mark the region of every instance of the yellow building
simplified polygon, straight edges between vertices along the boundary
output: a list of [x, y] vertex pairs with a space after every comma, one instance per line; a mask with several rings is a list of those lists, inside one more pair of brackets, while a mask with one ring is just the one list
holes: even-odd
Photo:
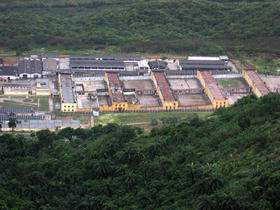
[[50, 88], [49, 85], [49, 80], [47, 79], [37, 79], [36, 82], [36, 90], [35, 92], [36, 96], [50, 96], [51, 94]]
[[74, 94], [72, 80], [72, 76], [69, 74], [59, 74], [59, 87], [61, 99], [61, 111], [64, 112], [75, 112], [77, 108], [77, 106]]
[[258, 97], [260, 97], [269, 94], [270, 91], [261, 79], [256, 71], [252, 70], [244, 70], [242, 73], [243, 78], [245, 79], [247, 83], [251, 86], [253, 93]]
[[6, 84], [2, 84], [2, 90], [4, 95], [9, 96], [25, 96], [29, 95], [30, 92], [31, 94], [31, 86], [27, 84], [13, 83], [4, 83]]
[[210, 72], [204, 71], [197, 71], [197, 77], [200, 81], [203, 87], [205, 92], [209, 98], [212, 104], [213, 108], [227, 107], [229, 106], [228, 101], [223, 95], [221, 91], [216, 84], [216, 83]]
[[108, 90], [109, 96], [111, 100], [112, 104], [110, 105], [102, 105], [98, 108], [100, 108], [100, 111], [127, 111], [140, 110], [140, 104], [129, 104], [125, 99], [123, 93], [123, 89], [119, 78], [118, 73], [113, 72], [109, 73], [106, 72], [105, 74], [105, 78]]
[[174, 110], [178, 109], [178, 101], [176, 101], [174, 97], [170, 86], [164, 72], [152, 72], [151, 77], [151, 78], [155, 85], [156, 89], [161, 101], [162, 105], [162, 109], [167, 110]]

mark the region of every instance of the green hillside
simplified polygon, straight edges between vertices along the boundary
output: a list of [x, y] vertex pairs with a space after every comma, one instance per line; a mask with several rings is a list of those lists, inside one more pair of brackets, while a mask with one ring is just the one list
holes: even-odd
[[58, 133], [46, 131], [40, 131], [30, 137], [20, 135], [4, 134], [0, 137], [0, 209], [239, 209], [280, 209], [280, 185], [280, 95], [271, 94], [262, 98], [247, 97], [242, 99], [232, 107], [220, 109], [207, 119], [203, 120], [193, 116], [186, 121], [166, 127], [153, 129], [149, 134], [138, 128], [113, 124], [95, 127], [87, 130], [66, 128]]
[[181, 53], [190, 52], [204, 54], [218, 54], [228, 50], [237, 51], [279, 53], [280, 35], [280, 1], [257, 1], [251, 2], [237, 1], [228, 1], [224, 4], [220, 1], [200, 0], [156, 0], [144, 1], [139, 1], [93, 1], [61, 1], [68, 2], [65, 8], [52, 6], [40, 6], [17, 8], [3, 6], [3, 12], [0, 16], [0, 46], [20, 51], [42, 47], [60, 49], [104, 49], [114, 46], [117, 52], [169, 52]]

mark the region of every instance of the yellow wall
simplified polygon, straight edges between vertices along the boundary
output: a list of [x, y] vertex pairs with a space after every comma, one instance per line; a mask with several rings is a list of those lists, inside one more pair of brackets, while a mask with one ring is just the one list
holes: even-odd
[[243, 71], [242, 74], [243, 77], [252, 89], [252, 91], [257, 97], [261, 97], [262, 95], [262, 93], [258, 90], [253, 82], [247, 74], [246, 71]]
[[151, 73], [151, 78], [156, 88], [158, 94], [162, 103], [162, 108], [163, 110], [178, 109], [178, 101], [165, 101], [160, 89], [160, 88], [155, 77], [154, 72]]
[[64, 112], [75, 112], [77, 108], [76, 105], [76, 103], [61, 103], [61, 111]]
[[200, 71], [197, 71], [197, 77], [201, 83], [204, 88], [204, 90], [206, 94], [209, 98], [212, 104], [212, 108], [228, 107], [229, 106], [228, 101], [227, 99], [223, 100], [218, 100], [214, 99], [214, 98], [212, 94], [208, 88], [208, 87], [205, 82], [201, 75]]
[[25, 96], [29, 95], [29, 94], [28, 90], [27, 90], [23, 92], [21, 91], [7, 91], [9, 92], [4, 91], [4, 95], [17, 96]]
[[48, 89], [37, 89], [36, 92], [36, 96], [47, 96], [51, 95], [50, 90]]

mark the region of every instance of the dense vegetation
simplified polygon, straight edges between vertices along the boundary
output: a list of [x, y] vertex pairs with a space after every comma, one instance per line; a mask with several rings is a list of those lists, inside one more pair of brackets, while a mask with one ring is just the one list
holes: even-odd
[[36, 47], [46, 47], [78, 49], [82, 48], [99, 49], [114, 46], [116, 51], [123, 52], [137, 51], [144, 52], [174, 52], [178, 53], [187, 52], [206, 54], [219, 54], [227, 50], [237, 52], [244, 50], [256, 52], [268, 52], [279, 53], [279, 45], [280, 27], [279, 23], [280, 15], [280, 1], [237, 1], [183, 0], [152, 0], [146, 1], [142, 0], [134, 1], [123, 0], [115, 1], [91, 1], [87, 0], [73, 1], [60, 0], [62, 1], [14, 1], [10, 3], [2, 3], [0, 19], [0, 46], [20, 51]]
[[148, 134], [137, 128], [112, 124], [103, 127], [99, 126], [87, 130], [66, 128], [55, 134], [47, 130], [34, 133], [29, 138], [21, 135], [3, 134], [0, 138], [0, 209], [145, 209], [280, 209], [280, 164], [280, 96], [271, 94], [262, 98], [246, 97], [230, 108], [219, 109], [212, 116], [205, 120], [201, 120], [195, 116], [190, 117], [187, 121], [165, 127], [154, 129]]

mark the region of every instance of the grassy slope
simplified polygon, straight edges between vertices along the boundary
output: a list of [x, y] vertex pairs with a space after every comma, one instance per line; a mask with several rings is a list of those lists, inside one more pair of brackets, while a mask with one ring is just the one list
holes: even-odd
[[[179, 119], [179, 120], [183, 120], [191, 116], [195, 113], [185, 112], [154, 112], [156, 113], [150, 112], [152, 113], [131, 113], [111, 114], [103, 114], [96, 118], [95, 117], [95, 121], [96, 125], [101, 124], [101, 125], [105, 125], [109, 123], [114, 123], [126, 125], [126, 124], [141, 123], [150, 123], [154, 119], [159, 121], [162, 118], [171, 117], [175, 117]], [[202, 119], [204, 119], [212, 113], [208, 112], [198, 112], [194, 114], [196, 114]]]

